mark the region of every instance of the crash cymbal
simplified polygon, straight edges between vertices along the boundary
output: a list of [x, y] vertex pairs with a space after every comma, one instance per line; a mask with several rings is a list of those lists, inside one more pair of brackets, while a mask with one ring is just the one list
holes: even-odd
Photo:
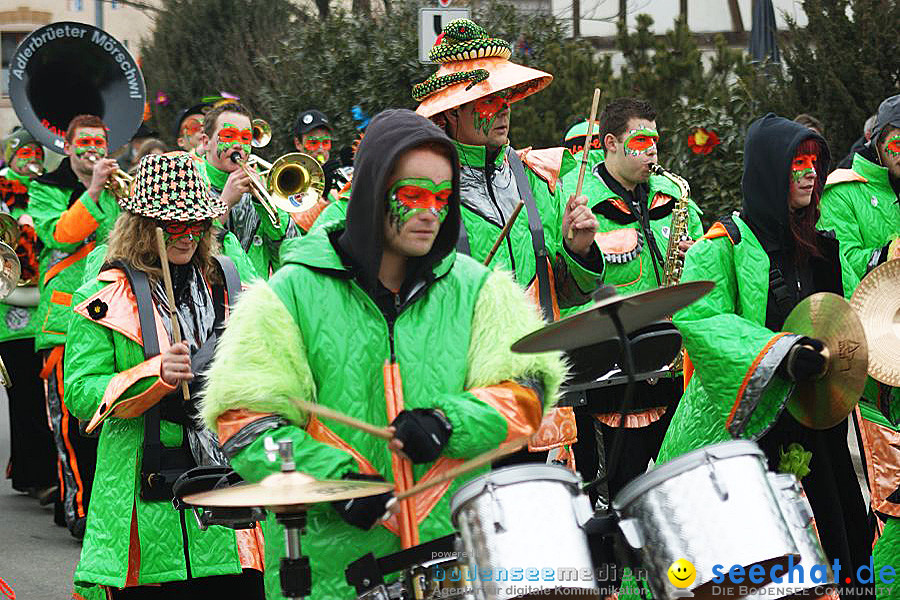
[[835, 426], [846, 418], [856, 405], [865, 385], [868, 365], [868, 345], [862, 323], [850, 304], [842, 296], [822, 291], [805, 298], [795, 306], [786, 320], [782, 330], [821, 340], [825, 344], [826, 372], [818, 379], [797, 385], [787, 404], [787, 409], [794, 418], [802, 424], [813, 429], [825, 429]]
[[670, 316], [678, 310], [694, 302], [710, 291], [715, 284], [711, 281], [693, 281], [675, 285], [627, 295], [620, 295], [613, 290], [610, 295], [605, 287], [600, 290], [603, 295], [599, 297], [595, 296], [596, 302], [589, 309], [548, 325], [516, 341], [511, 347], [514, 352], [533, 353], [557, 350], [570, 350], [596, 344], [616, 337], [617, 333], [609, 312], [617, 310], [626, 334], [651, 323]]
[[383, 482], [344, 480], [317, 480], [306, 474], [294, 471], [273, 473], [257, 484], [241, 484], [226, 488], [184, 496], [183, 501], [187, 504], [212, 507], [275, 507], [299, 505], [326, 502], [371, 496], [391, 491], [394, 485]]
[[852, 296], [851, 305], [860, 317], [869, 345], [869, 375], [877, 381], [895, 387], [900, 386], [900, 260], [891, 260], [875, 268], [862, 279]]

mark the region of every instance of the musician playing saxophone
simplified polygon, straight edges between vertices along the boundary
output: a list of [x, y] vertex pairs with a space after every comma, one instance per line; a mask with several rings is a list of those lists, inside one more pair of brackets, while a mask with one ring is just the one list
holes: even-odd
[[64, 146], [66, 157], [55, 171], [43, 175], [31, 184], [29, 209], [37, 235], [43, 245], [39, 261], [40, 265], [38, 321], [40, 325], [36, 333], [36, 349], [45, 351], [44, 367], [41, 374], [46, 380], [47, 403], [61, 466], [60, 474], [65, 520], [73, 536], [82, 539], [96, 459], [96, 440], [80, 435], [78, 420], [70, 415], [63, 396], [63, 351], [71, 316], [71, 295], [81, 284], [86, 257], [97, 244], [104, 242], [119, 213], [119, 207], [113, 194], [105, 188], [110, 177], [119, 167], [115, 161], [108, 158], [108, 142], [106, 126], [98, 116], [80, 115], [72, 119], [67, 129]]
[[[667, 254], [675, 214], [686, 219], [686, 232], [691, 239], [698, 239], [702, 233], [699, 208], [668, 178], [651, 174], [651, 166], [658, 163], [656, 111], [646, 101], [621, 97], [609, 103], [599, 117], [598, 136], [606, 156], [585, 175], [582, 191], [598, 221], [598, 230], [595, 239], [603, 254], [607, 269], [606, 282], [617, 287], [620, 293], [640, 292], [667, 284], [667, 263], [681, 258], [692, 242], [688, 240], [679, 241], [671, 258]], [[604, 412], [593, 415], [602, 433], [595, 451], [594, 426], [584, 426], [579, 422], [579, 441], [576, 445], [576, 463], [585, 479], [592, 480], [602, 468], [615, 435], [624, 435], [621, 458], [608, 481], [608, 497], [612, 498], [630, 480], [644, 472], [651, 458], [655, 458], [670, 418], [671, 411], [665, 408], [674, 404], [682, 394], [680, 377], [667, 377], [653, 385], [640, 381], [636, 387], [634, 407], [643, 407], [625, 417], [624, 430], [617, 430], [619, 413]], [[589, 405], [618, 406], [624, 385], [588, 391]], [[563, 177], [564, 189], [575, 190], [577, 179], [577, 169]], [[591, 414], [582, 414], [580, 419], [590, 424]]]

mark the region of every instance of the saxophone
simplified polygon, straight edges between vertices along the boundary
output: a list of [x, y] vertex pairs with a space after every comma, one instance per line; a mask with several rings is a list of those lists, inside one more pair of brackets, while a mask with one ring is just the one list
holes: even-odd
[[657, 164], [650, 164], [651, 173], [665, 177], [677, 185], [681, 195], [672, 212], [664, 272], [664, 286], [671, 286], [679, 283], [684, 265], [684, 256], [678, 249], [679, 242], [690, 239], [688, 232], [688, 222], [689, 216], [688, 205], [690, 194], [689, 184], [681, 177], [666, 170]]
[[[684, 264], [684, 255], [678, 250], [679, 242], [690, 239], [688, 232], [690, 186], [685, 179], [666, 170], [657, 164], [650, 164], [651, 173], [665, 177], [677, 185], [681, 195], [672, 212], [664, 272], [664, 286], [671, 286], [679, 283], [682, 275]], [[669, 366], [672, 373], [676, 374], [683, 369], [684, 359], [684, 349], [683, 346]]]

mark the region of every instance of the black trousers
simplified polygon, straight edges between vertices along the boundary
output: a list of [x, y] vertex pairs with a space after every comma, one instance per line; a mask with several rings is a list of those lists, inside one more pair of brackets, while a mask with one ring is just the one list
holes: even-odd
[[34, 337], [0, 342], [0, 353], [13, 385], [7, 390], [10, 425], [11, 454], [6, 476], [12, 480], [12, 488], [18, 491], [26, 491], [51, 487], [57, 483], [57, 455], [52, 433], [49, 426], [44, 395], [43, 382], [40, 377], [42, 362], [41, 356], [34, 350]]
[[262, 573], [246, 568], [242, 574], [215, 576], [164, 583], [158, 586], [143, 586], [120, 589], [107, 587], [107, 597], [113, 600], [150, 600], [164, 598], [170, 599], [229, 598], [244, 600], [264, 600], [265, 596]]

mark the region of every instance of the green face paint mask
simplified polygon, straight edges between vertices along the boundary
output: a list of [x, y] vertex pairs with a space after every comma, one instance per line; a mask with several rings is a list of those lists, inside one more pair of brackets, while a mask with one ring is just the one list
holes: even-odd
[[248, 156], [252, 150], [251, 144], [253, 137], [251, 128], [240, 129], [235, 125], [225, 122], [222, 126], [217, 135], [217, 156], [221, 159], [234, 148], [241, 148]]
[[488, 135], [493, 127], [496, 120], [497, 115], [508, 108], [509, 104], [506, 98], [499, 94], [492, 94], [492, 95], [475, 100], [474, 104], [473, 119], [473, 124], [476, 131], [480, 131], [486, 135]]
[[18, 171], [23, 171], [29, 163], [41, 164], [43, 161], [43, 153], [42, 149], [34, 147], [36, 146], [29, 144], [18, 149], [14, 155], [13, 160], [13, 164]]
[[81, 157], [90, 152], [94, 152], [101, 158], [106, 156], [107, 152], [107, 142], [105, 136], [101, 135], [95, 135], [85, 132], [81, 132], [76, 137], [74, 141], [74, 149], [76, 156]]
[[656, 146], [659, 139], [659, 135], [657, 131], [652, 129], [641, 128], [632, 130], [626, 133], [624, 144], [625, 154], [631, 156], [638, 156], [645, 154]]
[[436, 184], [431, 180], [423, 178], [412, 178], [398, 180], [390, 189], [388, 195], [389, 211], [391, 223], [398, 231], [416, 214], [423, 211], [429, 211], [438, 218], [439, 222], [443, 223], [449, 211], [449, 200], [452, 193], [452, 181], [446, 181]]
[[806, 175], [811, 173], [815, 176], [815, 166], [816, 154], [797, 154], [792, 162], [791, 169], [792, 180], [796, 183], [803, 179]]

